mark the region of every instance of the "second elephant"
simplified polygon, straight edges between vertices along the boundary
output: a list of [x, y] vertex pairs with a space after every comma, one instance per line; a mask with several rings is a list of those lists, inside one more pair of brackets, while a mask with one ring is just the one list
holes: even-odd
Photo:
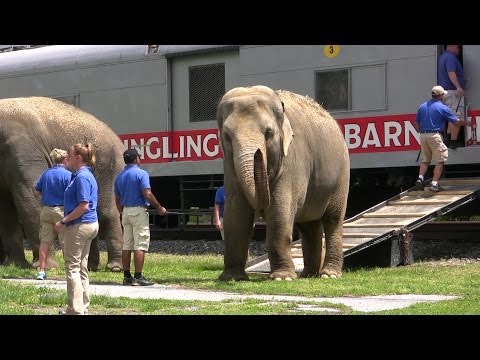
[[49, 154], [54, 147], [65, 149], [76, 143], [93, 143], [98, 164], [92, 169], [99, 187], [98, 213], [100, 229], [99, 235], [92, 243], [89, 259], [89, 269], [97, 270], [100, 264], [98, 238], [105, 239], [108, 256], [107, 269], [114, 271], [122, 271], [122, 247], [123, 243], [120, 217], [115, 205], [113, 189], [114, 178], [124, 167], [123, 157], [124, 145], [116, 134], [107, 125], [90, 114], [58, 100], [42, 97], [0, 99], [0, 167], [3, 171], [0, 175], [0, 263], [30, 266], [25, 258], [23, 240], [25, 236], [31, 244], [34, 262], [38, 259], [39, 245], [39, 214], [42, 207], [34, 195], [33, 187], [40, 174], [51, 165]]

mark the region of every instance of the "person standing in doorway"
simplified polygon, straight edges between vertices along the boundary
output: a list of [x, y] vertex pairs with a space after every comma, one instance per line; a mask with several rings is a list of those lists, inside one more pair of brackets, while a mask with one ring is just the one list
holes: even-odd
[[428, 101], [421, 104], [417, 112], [414, 125], [420, 135], [420, 141], [422, 157], [422, 162], [419, 169], [419, 176], [415, 183], [416, 190], [424, 190], [423, 183], [424, 177], [433, 158], [436, 163], [433, 174], [433, 178], [429, 190], [437, 193], [441, 188], [438, 182], [442, 174], [444, 163], [448, 158], [448, 149], [443, 141], [442, 135], [444, 132], [446, 122], [459, 126], [467, 124], [466, 122], [457, 118], [448, 106], [442, 103], [442, 99], [448, 92], [440, 86], [436, 86], [432, 88], [431, 94], [432, 98]]
[[222, 184], [216, 191], [214, 203], [214, 217], [215, 225], [216, 229], [220, 231], [222, 239], [223, 240], [224, 240], [224, 236], [223, 223], [224, 213], [225, 197], [226, 195], [224, 186]]
[[46, 262], [50, 246], [54, 245], [54, 241], [58, 238], [60, 246], [63, 253], [64, 237], [64, 228], [58, 235], [55, 230], [55, 224], [64, 217], [64, 193], [71, 180], [71, 172], [65, 168], [65, 164], [67, 155], [67, 151], [55, 148], [49, 154], [54, 165], [43, 172], [37, 181], [34, 188], [36, 197], [41, 199], [42, 208], [40, 214], [40, 230], [39, 269], [36, 280], [45, 280], [47, 276], [46, 273]]
[[65, 217], [55, 224], [57, 232], [65, 230], [64, 249], [65, 269], [66, 275], [68, 303], [65, 311], [60, 314], [79, 315], [87, 314], [90, 303], [88, 265], [88, 257], [92, 240], [97, 236], [99, 228], [97, 212], [98, 194], [98, 185], [91, 168], [95, 165], [96, 161], [92, 144], [83, 144], [77, 143], [69, 148], [66, 165], [73, 172], [71, 181], [65, 191], [64, 202]]
[[[139, 167], [140, 161], [140, 156], [136, 149], [128, 149], [123, 153], [124, 161], [126, 165], [124, 169], [115, 179], [114, 188], [116, 204], [118, 210], [122, 217], [123, 233], [123, 240], [122, 261], [124, 273], [123, 285], [142, 286], [154, 285], [142, 275], [145, 253], [148, 252], [150, 240], [150, 232], [148, 208], [150, 204], [157, 209], [159, 215], [166, 215], [167, 211], [157, 200], [151, 190], [149, 175], [147, 172]], [[134, 254], [134, 262], [135, 272], [133, 278], [130, 271], [131, 257], [132, 250]]]
[[[438, 80], [438, 84], [444, 88], [447, 92], [442, 99], [443, 103], [448, 106], [451, 110], [460, 120], [464, 120], [464, 94], [465, 80], [463, 68], [458, 57], [460, 53], [460, 45], [448, 45], [439, 58], [437, 71]], [[449, 123], [447, 130], [447, 142], [449, 148], [454, 149], [462, 145], [458, 138], [460, 127]]]

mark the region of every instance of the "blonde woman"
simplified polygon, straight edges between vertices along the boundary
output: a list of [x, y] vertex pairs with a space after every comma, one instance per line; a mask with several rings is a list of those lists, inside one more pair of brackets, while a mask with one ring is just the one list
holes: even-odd
[[66, 274], [68, 304], [65, 312], [61, 310], [60, 314], [81, 315], [87, 314], [90, 302], [88, 264], [88, 257], [92, 240], [98, 233], [97, 205], [98, 201], [98, 185], [91, 168], [95, 165], [96, 161], [92, 144], [77, 144], [69, 147], [66, 165], [73, 172], [71, 181], [65, 191], [65, 217], [55, 225], [58, 232], [65, 230], [64, 247], [65, 270]]
[[63, 218], [64, 214], [64, 191], [70, 182], [71, 176], [71, 172], [65, 169], [65, 163], [67, 151], [55, 148], [51, 151], [50, 156], [53, 166], [44, 171], [37, 181], [34, 188], [36, 197], [41, 198], [42, 208], [40, 214], [40, 230], [39, 235], [41, 242], [39, 250], [39, 270], [37, 274], [37, 280], [46, 280], [46, 262], [50, 245], [58, 238], [61, 247], [63, 252], [64, 232], [62, 231], [57, 234], [55, 230], [55, 224]]

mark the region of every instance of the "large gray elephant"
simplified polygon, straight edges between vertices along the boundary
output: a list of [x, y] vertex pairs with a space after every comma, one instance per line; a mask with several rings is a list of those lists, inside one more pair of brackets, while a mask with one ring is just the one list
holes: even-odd
[[[249, 280], [245, 270], [255, 211], [266, 219], [266, 243], [271, 270], [268, 278], [289, 280], [297, 277], [291, 254], [291, 244], [294, 225], [298, 228], [302, 242], [304, 269], [300, 277], [341, 277], [343, 262], [343, 224], [346, 208], [349, 186], [350, 163], [348, 151], [343, 135], [336, 121], [317, 103], [310, 98], [287, 91], [275, 90], [259, 85], [250, 87], [238, 87], [227, 92], [220, 101], [217, 112], [217, 119], [224, 158], [224, 180], [226, 192], [226, 200], [224, 214], [224, 268], [219, 280]], [[323, 232], [325, 232], [325, 254], [322, 253]]]
[[[112, 271], [122, 271], [121, 259], [123, 242], [119, 215], [115, 205], [113, 188], [114, 178], [124, 167], [123, 157], [124, 145], [116, 134], [104, 123], [93, 116], [75, 107], [54, 99], [43, 97], [26, 97], [0, 100], [0, 191], [0, 264], [14, 264], [24, 267], [30, 266], [25, 257], [23, 242], [24, 236], [28, 239], [32, 247], [34, 261], [38, 260], [39, 246], [39, 215], [41, 208], [39, 201], [35, 198], [33, 186], [43, 171], [52, 165], [49, 153], [54, 148], [66, 149], [76, 143], [92, 143], [95, 148], [97, 163], [93, 169], [99, 188], [98, 214], [99, 218], [99, 234], [92, 244], [89, 259], [89, 268], [93, 270], [99, 269], [100, 263], [98, 244], [98, 238], [106, 240], [108, 259], [107, 268]], [[52, 263], [51, 257], [46, 263]]]

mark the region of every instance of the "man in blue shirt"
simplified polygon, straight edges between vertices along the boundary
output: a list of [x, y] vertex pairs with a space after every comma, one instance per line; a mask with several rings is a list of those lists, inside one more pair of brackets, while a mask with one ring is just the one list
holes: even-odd
[[214, 207], [214, 215], [215, 227], [219, 230], [221, 234], [222, 240], [224, 240], [223, 219], [224, 215], [225, 195], [225, 190], [223, 185], [217, 189], [215, 196]]
[[429, 190], [437, 193], [441, 189], [438, 183], [443, 170], [444, 163], [448, 158], [448, 149], [443, 141], [442, 135], [444, 131], [446, 121], [456, 126], [468, 125], [468, 122], [458, 119], [452, 112], [449, 107], [442, 103], [443, 98], [448, 92], [441, 86], [434, 86], [431, 92], [432, 99], [420, 105], [416, 115], [414, 126], [420, 134], [420, 141], [422, 156], [422, 162], [419, 169], [419, 176], [415, 184], [416, 190], [423, 190], [423, 184], [424, 176], [429, 166], [432, 159], [436, 162], [433, 174], [433, 178]]
[[[464, 92], [465, 80], [462, 66], [458, 58], [460, 51], [460, 45], [448, 45], [439, 58], [437, 71], [438, 81], [439, 85], [443, 87], [447, 92], [442, 100], [445, 105], [447, 105], [458, 118], [464, 120]], [[455, 149], [462, 145], [458, 140], [458, 135], [460, 130], [460, 126], [455, 126], [449, 123], [447, 131], [451, 138], [449, 145], [450, 148]]]
[[[147, 209], [150, 204], [157, 209], [159, 215], [166, 215], [167, 211], [157, 200], [151, 191], [149, 175], [145, 170], [139, 168], [140, 160], [140, 156], [136, 149], [128, 149], [123, 153], [124, 161], [126, 165], [124, 169], [115, 179], [114, 188], [116, 204], [118, 211], [122, 214], [123, 236], [124, 243], [122, 253], [122, 261], [124, 273], [123, 285], [144, 286], [153, 285], [153, 282], [149, 281], [142, 275], [145, 253], [149, 250], [150, 236], [149, 217]], [[132, 250], [134, 253], [134, 261], [135, 273], [133, 278], [130, 271], [131, 257]]]

